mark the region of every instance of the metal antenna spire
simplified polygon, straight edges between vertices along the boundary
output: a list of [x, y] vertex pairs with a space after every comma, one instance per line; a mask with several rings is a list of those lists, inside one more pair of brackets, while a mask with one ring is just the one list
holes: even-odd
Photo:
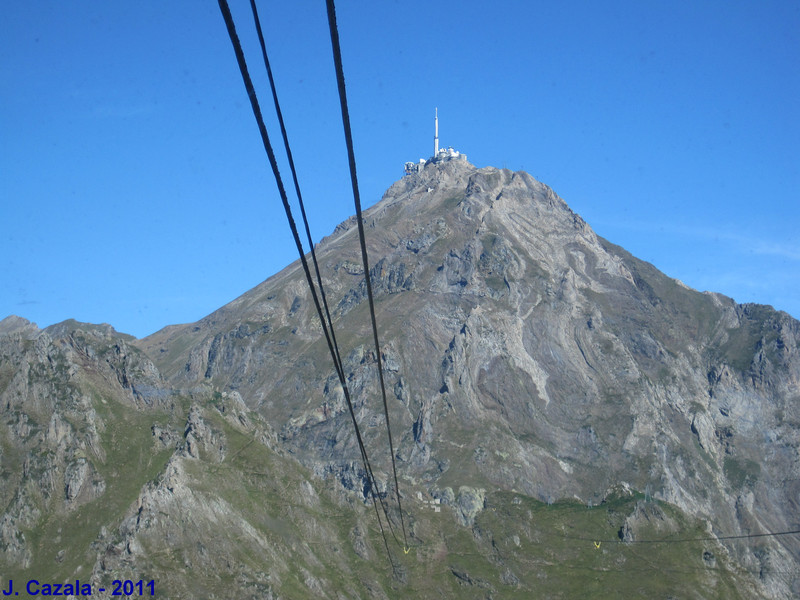
[[439, 148], [438, 131], [438, 107], [436, 107], [435, 118], [435, 126], [434, 149], [434, 158], [438, 155]]

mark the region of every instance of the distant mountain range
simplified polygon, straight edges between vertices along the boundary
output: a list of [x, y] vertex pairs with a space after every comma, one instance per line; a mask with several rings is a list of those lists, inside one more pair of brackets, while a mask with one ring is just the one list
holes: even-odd
[[[89, 587], [100, 598], [129, 579], [135, 594], [175, 598], [793, 598], [800, 594], [800, 534], [800, 490], [800, 323], [785, 313], [690, 289], [599, 236], [548, 187], [526, 174], [454, 161], [432, 162], [398, 180], [364, 216], [409, 549], [388, 536], [391, 559], [384, 548], [350, 418], [298, 261], [197, 323], [170, 326], [140, 341], [106, 326], [69, 321], [41, 330], [17, 316], [0, 321], [0, 587], [28, 594], [27, 581]], [[356, 229], [351, 217], [316, 247], [358, 420], [395, 529], [399, 523]]]

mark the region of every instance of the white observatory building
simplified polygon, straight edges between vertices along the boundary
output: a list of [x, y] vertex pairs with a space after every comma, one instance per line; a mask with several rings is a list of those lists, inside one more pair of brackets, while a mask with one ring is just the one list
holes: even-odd
[[438, 106], [435, 110], [435, 115], [434, 148], [434, 152], [432, 157], [426, 160], [421, 158], [418, 162], [405, 162], [405, 174], [421, 171], [428, 163], [435, 163], [453, 160], [460, 160], [467, 161], [467, 155], [455, 150], [451, 147], [446, 148], [439, 148], [438, 123]]

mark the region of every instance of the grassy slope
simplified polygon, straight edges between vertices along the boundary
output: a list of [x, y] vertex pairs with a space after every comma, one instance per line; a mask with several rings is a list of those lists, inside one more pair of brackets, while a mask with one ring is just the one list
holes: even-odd
[[34, 491], [44, 515], [33, 528], [22, 531], [32, 546], [33, 564], [26, 570], [4, 569], [4, 577], [22, 581], [33, 580], [56, 582], [77, 578], [87, 581], [97, 556], [91, 545], [98, 538], [102, 527], [113, 530], [129, 507], [134, 503], [143, 485], [157, 476], [172, 453], [171, 449], [159, 450], [154, 447], [150, 430], [151, 425], [158, 421], [166, 422], [166, 415], [141, 412], [113, 400], [97, 395], [94, 402], [95, 410], [106, 425], [100, 434], [106, 454], [104, 462], [94, 456], [92, 463], [106, 483], [106, 491], [100, 497], [67, 512], [53, 507], [53, 501], [47, 501]]

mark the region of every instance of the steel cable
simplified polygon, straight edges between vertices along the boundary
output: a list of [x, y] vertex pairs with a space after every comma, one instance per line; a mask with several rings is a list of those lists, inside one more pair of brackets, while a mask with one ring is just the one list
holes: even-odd
[[[272, 146], [266, 128], [254, 86], [248, 70], [244, 54], [227, 0], [218, 0], [219, 5], [234, 49], [240, 71], [272, 170], [306, 278], [322, 327], [324, 335], [340, 381], [343, 387], [365, 469], [370, 483], [370, 491], [389, 558], [393, 564], [381, 519], [376, 506], [379, 501], [386, 512], [386, 508], [377, 493], [377, 486], [357, 422], [344, 375], [343, 369], [333, 345], [314, 284], [288, 200]], [[386, 513], [387, 521], [391, 528], [391, 523]]]
[[376, 354], [378, 371], [388, 435], [395, 488], [404, 540], [404, 550], [408, 552], [408, 546], [401, 501], [392, 436], [391, 432], [381, 356], [375, 312], [373, 295], [365, 237], [352, 136], [346, 96], [346, 90], [335, 10], [334, 0], [327, 0], [327, 11], [339, 93], [342, 117], [348, 156], [361, 250]]

